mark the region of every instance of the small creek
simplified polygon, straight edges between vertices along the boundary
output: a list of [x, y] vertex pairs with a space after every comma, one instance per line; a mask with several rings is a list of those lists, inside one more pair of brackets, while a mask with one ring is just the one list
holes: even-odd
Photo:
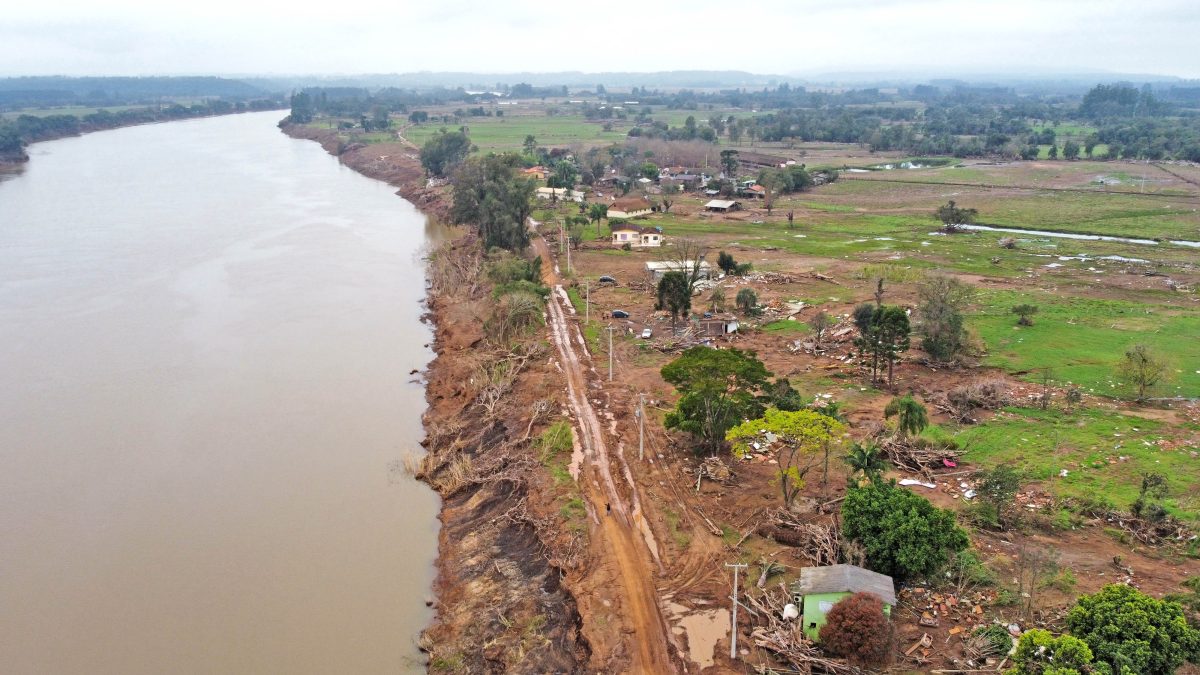
[[1035, 236], [1093, 241], [1106, 241], [1147, 245], [1157, 245], [1161, 243], [1168, 243], [1174, 245], [1196, 248], [1200, 248], [1200, 241], [1182, 240], [1168, 240], [1161, 242], [1150, 239], [1134, 238], [1115, 236], [1097, 235], [1052, 231], [1001, 227], [982, 225], [964, 225], [957, 226], [964, 230], [1002, 232]]

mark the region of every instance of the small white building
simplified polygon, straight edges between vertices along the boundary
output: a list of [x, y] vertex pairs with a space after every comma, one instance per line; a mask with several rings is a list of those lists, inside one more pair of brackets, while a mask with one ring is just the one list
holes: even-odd
[[540, 199], [550, 200], [555, 199], [562, 201], [582, 202], [584, 199], [584, 192], [562, 188], [540, 187], [536, 189], [536, 196]]
[[615, 227], [612, 231], [612, 245], [617, 246], [623, 246], [627, 244], [634, 248], [655, 247], [663, 246], [663, 234], [656, 228], [644, 228], [627, 224], [623, 224]]
[[[650, 261], [645, 264], [648, 275], [655, 281], [659, 281], [666, 272], [677, 271], [689, 272], [695, 267], [695, 261], [689, 260], [684, 261]], [[699, 263], [699, 278], [704, 279], [711, 278], [712, 272], [712, 268], [707, 261], [701, 260]]]

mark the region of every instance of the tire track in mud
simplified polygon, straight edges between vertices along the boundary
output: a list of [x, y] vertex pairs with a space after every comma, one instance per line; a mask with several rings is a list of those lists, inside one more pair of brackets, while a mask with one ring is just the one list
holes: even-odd
[[[657, 563], [657, 550], [638, 504], [631, 509], [613, 477], [605, 431], [599, 416], [588, 397], [589, 385], [576, 343], [586, 356], [586, 344], [582, 336], [567, 319], [565, 307], [570, 307], [569, 298], [560, 283], [546, 241], [536, 237], [533, 244], [542, 259], [546, 283], [552, 286], [553, 292], [547, 304], [551, 337], [557, 351], [567, 383], [568, 405], [575, 417], [576, 433], [584, 453], [584, 466], [598, 474], [600, 491], [581, 475], [580, 487], [599, 523], [600, 535], [598, 543], [608, 562], [615, 564], [624, 600], [622, 622], [632, 633], [631, 663], [629, 673], [671, 673], [677, 670], [669, 655], [667, 625], [661, 610], [651, 565]], [[632, 482], [629, 467], [621, 457], [621, 463], [631, 500], [636, 502], [636, 489]]]

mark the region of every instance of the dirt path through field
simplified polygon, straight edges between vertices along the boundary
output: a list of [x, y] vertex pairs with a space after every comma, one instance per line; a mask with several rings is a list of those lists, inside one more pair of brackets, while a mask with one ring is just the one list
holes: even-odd
[[[630, 673], [666, 673], [676, 671], [668, 650], [667, 628], [660, 607], [653, 575], [652, 541], [643, 541], [645, 529], [643, 515], [633, 499], [627, 499], [618, 488], [610, 467], [609, 446], [600, 418], [588, 397], [589, 385], [578, 348], [585, 346], [582, 336], [567, 319], [568, 296], [562, 287], [546, 241], [535, 236], [533, 245], [543, 260], [544, 280], [554, 290], [548, 302], [549, 328], [567, 380], [569, 405], [575, 417], [577, 435], [584, 452], [584, 468], [593, 471], [597, 481], [590, 480], [582, 472], [579, 481], [581, 489], [598, 521], [599, 531], [592, 538], [593, 544], [604, 557], [602, 565], [615, 565], [623, 599], [621, 618], [623, 631], [630, 631], [632, 644]], [[635, 487], [627, 483], [628, 494], [634, 495]]]

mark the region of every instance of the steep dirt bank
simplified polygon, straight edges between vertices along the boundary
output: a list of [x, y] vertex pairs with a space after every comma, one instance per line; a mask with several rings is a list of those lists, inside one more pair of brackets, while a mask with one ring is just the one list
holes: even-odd
[[[531, 413], [532, 401], [552, 401], [562, 379], [545, 353], [512, 354], [490, 347], [484, 340], [483, 325], [493, 303], [483, 274], [478, 242], [468, 234], [436, 251], [426, 318], [434, 323], [436, 356], [426, 372], [426, 458], [412, 470], [443, 497], [436, 582], [436, 618], [422, 637], [422, 648], [430, 653], [430, 672], [581, 672], [593, 656], [574, 597], [564, 582], [570, 569], [582, 569], [579, 535], [566, 530], [560, 515], [564, 502], [537, 456], [532, 439], [545, 427], [551, 407]], [[415, 149], [402, 143], [349, 145], [334, 132], [303, 127], [283, 127], [291, 137], [316, 141], [348, 167], [397, 187], [397, 192], [433, 217], [445, 217], [450, 209], [446, 188], [428, 188]], [[522, 360], [493, 406], [481, 403], [484, 383], [499, 377], [489, 366], [508, 357]]]

